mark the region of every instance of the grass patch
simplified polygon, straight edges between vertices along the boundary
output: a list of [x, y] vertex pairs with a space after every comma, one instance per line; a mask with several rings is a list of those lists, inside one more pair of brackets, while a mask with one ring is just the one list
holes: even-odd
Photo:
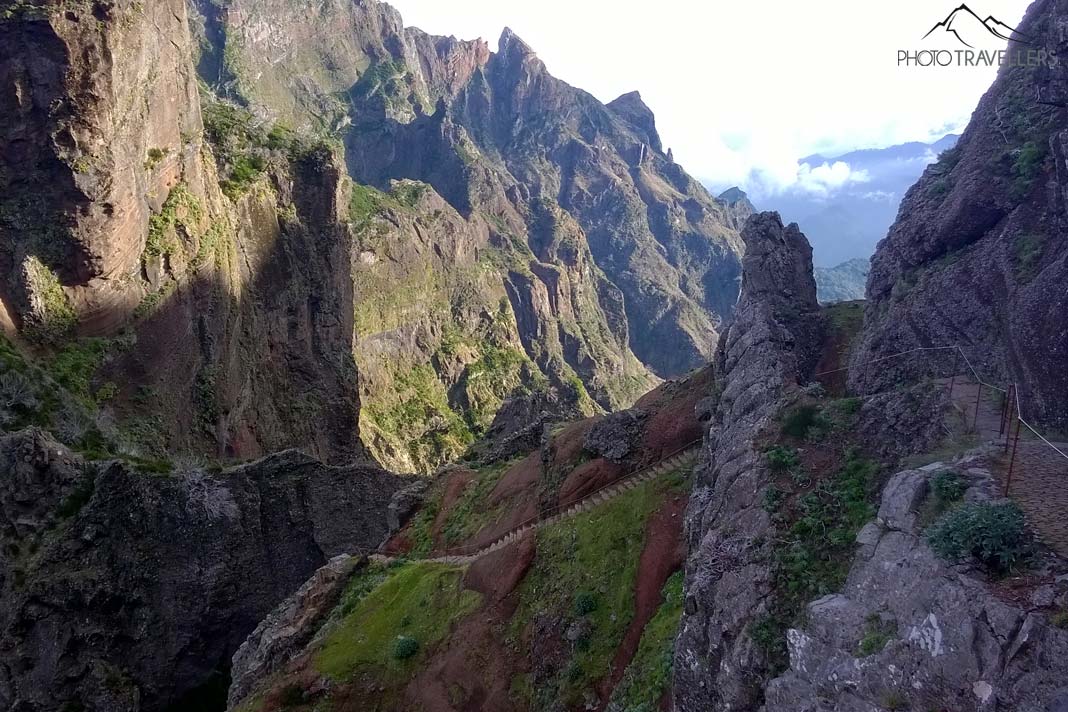
[[645, 628], [638, 648], [622, 679], [613, 694], [611, 702], [625, 712], [653, 711], [671, 685], [674, 642], [683, 609], [683, 574], [680, 570], [670, 577], [662, 590], [663, 602]]
[[832, 477], [820, 482], [811, 490], [797, 497], [793, 507], [783, 518], [784, 530], [774, 551], [774, 587], [776, 595], [770, 611], [750, 624], [749, 635], [766, 655], [773, 670], [783, 670], [787, 662], [785, 630], [796, 622], [808, 601], [838, 590], [844, 584], [855, 548], [855, 535], [875, 514], [873, 503], [877, 494], [877, 465], [848, 451], [842, 465]]
[[[358, 673], [368, 673], [384, 684], [397, 684], [409, 678], [429, 652], [448, 635], [453, 623], [476, 609], [481, 604], [481, 595], [462, 587], [463, 568], [428, 562], [409, 562], [388, 570], [381, 582], [350, 585], [341, 604], [348, 612], [326, 638], [314, 661], [316, 669], [327, 677], [340, 682], [348, 680]], [[398, 658], [398, 641], [401, 637], [414, 640], [416, 649]], [[412, 644], [404, 643], [406, 653]]]
[[864, 657], [870, 656], [881, 652], [889, 641], [893, 640], [897, 634], [896, 626], [892, 622], [884, 620], [876, 613], [867, 618], [865, 632], [857, 647], [857, 657]]
[[59, 341], [68, 335], [76, 324], [76, 314], [64, 291], [57, 275], [43, 262], [35, 256], [31, 255], [24, 261], [24, 270], [34, 309], [26, 318], [25, 332], [28, 337], [37, 342], [46, 343]]
[[[644, 544], [645, 523], [649, 515], [658, 508], [665, 497], [686, 487], [686, 478], [682, 472], [643, 484], [591, 511], [538, 532], [538, 555], [519, 589], [520, 602], [513, 620], [512, 636], [521, 636], [536, 619], [543, 616], [574, 621], [582, 618], [589, 632], [575, 642], [567, 662], [534, 691], [534, 708], [545, 709], [558, 702], [571, 706], [579, 705], [608, 671], [613, 657], [632, 618], [634, 606], [634, 588], [639, 557]], [[585, 592], [594, 598], [595, 607], [576, 598], [576, 592]]]
[[1017, 278], [1023, 280], [1028, 280], [1034, 277], [1037, 272], [1038, 264], [1043, 252], [1046, 240], [1044, 235], [1032, 234], [1022, 234], [1017, 237], [1013, 243], [1014, 271]]

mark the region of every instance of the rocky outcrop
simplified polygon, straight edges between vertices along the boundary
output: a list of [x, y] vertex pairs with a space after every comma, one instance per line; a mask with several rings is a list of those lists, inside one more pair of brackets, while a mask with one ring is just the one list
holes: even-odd
[[1056, 59], [1034, 66], [1013, 62], [1003, 65], [994, 84], [981, 100], [956, 147], [942, 154], [905, 197], [897, 220], [875, 254], [868, 283], [867, 326], [853, 357], [853, 386], [860, 390], [879, 390], [932, 371], [945, 376], [956, 366], [947, 358], [868, 364], [873, 359], [917, 347], [959, 344], [985, 379], [1004, 385], [1018, 382], [1026, 416], [1062, 427], [1068, 420], [1068, 337], [1063, 316], [1068, 308], [1068, 254], [1066, 205], [1068, 125], [1068, 44], [1063, 35], [1068, 9], [1056, 0], [1033, 2], [1018, 29], [1032, 44], [1009, 42], [1010, 56], [1039, 57], [1039, 50], [1056, 53]]
[[746, 246], [740, 299], [733, 320], [717, 350], [717, 379], [723, 386], [705, 444], [705, 462], [698, 470], [685, 522], [689, 549], [686, 567], [686, 603], [674, 654], [674, 705], [682, 712], [752, 708], [759, 703], [764, 662], [749, 638], [746, 625], [764, 611], [771, 584], [767, 541], [773, 525], [758, 496], [772, 478], [754, 441], [809, 377], [817, 359], [821, 335], [821, 324], [812, 273], [811, 249], [796, 225], [784, 226], [775, 212], [752, 215], [742, 234]]
[[343, 554], [336, 557], [317, 571], [295, 592], [273, 610], [241, 645], [234, 655], [227, 706], [232, 709], [251, 692], [254, 686], [279, 668], [307, 645], [337, 604], [354, 570], [364, 559]]
[[7, 709], [48, 711], [73, 708], [125, 711], [163, 709], [170, 703], [189, 704], [226, 679], [230, 657], [262, 618], [333, 556], [375, 549], [388, 533], [386, 509], [402, 481], [381, 469], [357, 466], [329, 467], [293, 450], [229, 470], [213, 472], [197, 469], [162, 471], [160, 465], [84, 461], [39, 431], [30, 430], [0, 438], [0, 570], [3, 603], [0, 612], [0, 705]]
[[789, 630], [790, 670], [767, 686], [765, 709], [786, 712], [839, 712], [878, 709], [1012, 710], [1038, 712], [1063, 709], [1068, 700], [1068, 631], [1049, 622], [1056, 602], [1068, 603], [1068, 581], [1062, 561], [1037, 576], [1031, 595], [1019, 590], [1010, 598], [975, 571], [941, 561], [923, 540], [919, 514], [929, 494], [929, 477], [949, 466], [968, 477], [968, 501], [990, 500], [996, 487], [982, 455], [950, 464], [940, 463], [896, 474], [885, 487], [877, 519], [866, 526], [857, 537], [859, 546], [845, 589], [809, 603], [804, 629]]

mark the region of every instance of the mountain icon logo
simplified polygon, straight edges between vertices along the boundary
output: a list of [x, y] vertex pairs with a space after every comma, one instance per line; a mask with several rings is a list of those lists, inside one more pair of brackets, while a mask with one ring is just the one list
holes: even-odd
[[1013, 41], [1023, 44], [1033, 44], [1032, 40], [1023, 33], [990, 15], [983, 19], [964, 3], [956, 8], [943, 20], [937, 23], [924, 35], [925, 39], [940, 30], [953, 35], [960, 43], [970, 48], [974, 48], [975, 44], [988, 35], [1002, 40]]

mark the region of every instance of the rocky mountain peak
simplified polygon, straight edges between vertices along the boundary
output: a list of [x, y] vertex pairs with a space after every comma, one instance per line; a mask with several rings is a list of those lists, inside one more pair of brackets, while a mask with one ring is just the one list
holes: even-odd
[[498, 42], [498, 53], [503, 56], [507, 56], [516, 55], [525, 57], [528, 56], [536, 56], [534, 50], [509, 27], [505, 27], [503, 30]]
[[655, 125], [655, 117], [653, 112], [643, 101], [638, 91], [633, 91], [624, 94], [607, 104], [608, 108], [632, 125], [636, 129], [643, 134], [649, 145], [658, 152], [663, 152], [662, 143]]

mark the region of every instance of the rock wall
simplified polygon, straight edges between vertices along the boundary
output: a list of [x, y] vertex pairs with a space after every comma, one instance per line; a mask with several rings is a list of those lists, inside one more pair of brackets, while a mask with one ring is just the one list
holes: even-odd
[[206, 143], [185, 2], [176, 0], [165, 2], [70, 3], [60, 7], [20, 4], [0, 21], [0, 38], [11, 50], [0, 63], [4, 132], [0, 139], [0, 273], [0, 324], [7, 334], [36, 346], [46, 359], [90, 336], [108, 340], [106, 368], [93, 377], [92, 389], [118, 390], [110, 405], [131, 448], [145, 455], [181, 450], [216, 456], [249, 457], [288, 447], [301, 447], [325, 459], [344, 460], [359, 456], [357, 374], [352, 355], [353, 287], [350, 276], [353, 240], [347, 221], [350, 188], [338, 161], [326, 150], [274, 151], [252, 189], [223, 196], [212, 147]]
[[1007, 587], [994, 585], [979, 572], [944, 562], [923, 540], [920, 513], [930, 495], [930, 476], [951, 466], [968, 479], [967, 501], [996, 500], [995, 484], [983, 455], [953, 463], [934, 463], [919, 470], [907, 470], [894, 475], [885, 487], [878, 517], [858, 534], [858, 551], [844, 589], [809, 603], [805, 627], [789, 631], [790, 670], [768, 684], [765, 709], [786, 712], [892, 709], [1013, 710], [1021, 712], [1049, 712], [1068, 709], [1068, 631], [1051, 624], [1050, 615], [1068, 600], [1068, 587], [1063, 564], [1029, 575], [1034, 582], [1007, 595]]
[[811, 248], [794, 223], [785, 228], [776, 213], [759, 213], [750, 218], [742, 233], [746, 248], [743, 264], [741, 295], [732, 321], [717, 351], [717, 381], [723, 384], [706, 439], [704, 464], [699, 467], [685, 522], [688, 545], [685, 587], [686, 603], [675, 648], [673, 693], [675, 709], [687, 712], [754, 708], [761, 698], [765, 662], [748, 637], [746, 625], [765, 611], [770, 585], [769, 537], [773, 526], [758, 497], [772, 478], [755, 441], [810, 375], [820, 352], [821, 324], [812, 273]]
[[[262, 618], [333, 556], [376, 548], [388, 534], [387, 507], [403, 481], [376, 467], [329, 467], [292, 450], [253, 463], [215, 473], [197, 469], [159, 474], [118, 462], [86, 462], [36, 430], [0, 437], [0, 538], [4, 539], [0, 561], [0, 707], [31, 711], [70, 709], [72, 704], [112, 712], [164, 709], [168, 705], [222, 704], [231, 655]], [[217, 688], [216, 698], [195, 697], [199, 688]]]
[[853, 356], [852, 382], [856, 390], [881, 390], [931, 370], [947, 376], [954, 365], [943, 360], [926, 366], [919, 360], [866, 364], [872, 359], [921, 346], [959, 344], [986, 379], [1005, 385], [1018, 382], [1026, 416], [1063, 429], [1068, 420], [1068, 335], [1063, 317], [1068, 306], [1068, 218], [1065, 189], [1068, 184], [1068, 114], [1068, 43], [1063, 32], [1068, 19], [1068, 6], [1058, 0], [1033, 2], [1019, 28], [1036, 46], [1010, 42], [1010, 52], [1047, 51], [1057, 58], [1035, 67], [1006, 64], [976, 109], [959, 143], [929, 167], [903, 200], [898, 219], [875, 253], [867, 288], [866, 330]]

